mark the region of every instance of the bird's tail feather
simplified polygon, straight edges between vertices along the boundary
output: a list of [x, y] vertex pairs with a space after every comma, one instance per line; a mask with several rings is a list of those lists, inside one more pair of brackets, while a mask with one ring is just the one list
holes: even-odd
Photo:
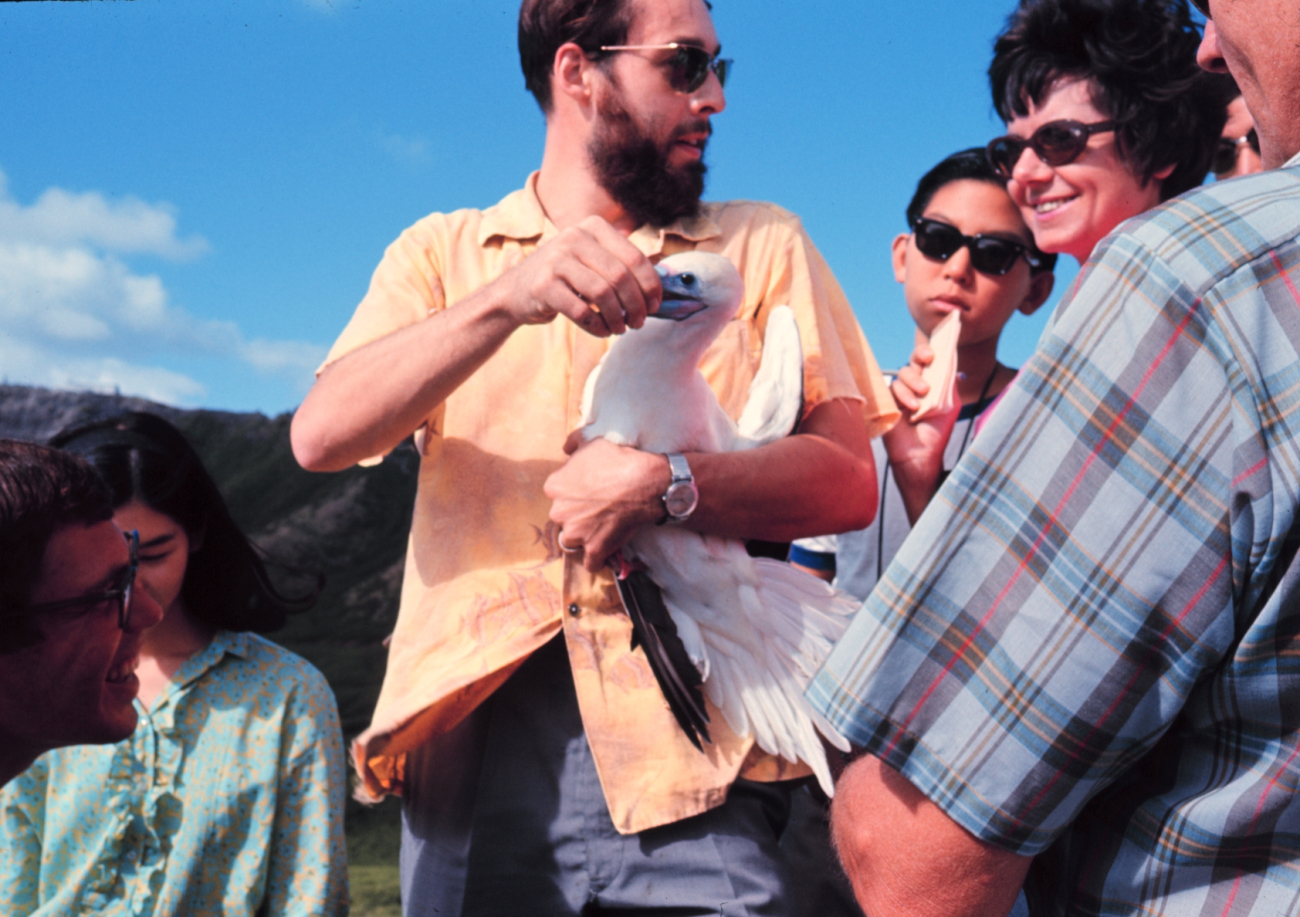
[[860, 606], [857, 600], [804, 573], [776, 560], [754, 559], [758, 580], [756, 596], [762, 612], [749, 615], [752, 632], [741, 635], [710, 629], [707, 618], [698, 623], [710, 631], [708, 639], [724, 658], [736, 659], [753, 658], [755, 645], [760, 645], [763, 658], [754, 660], [768, 676], [757, 683], [742, 670], [715, 664], [704, 688], [710, 699], [724, 713], [732, 730], [739, 734], [753, 734], [758, 745], [766, 751], [791, 761], [802, 760], [811, 767], [828, 796], [833, 794], [833, 785], [819, 732], [834, 746], [847, 752], [848, 741], [807, 703], [803, 692]]

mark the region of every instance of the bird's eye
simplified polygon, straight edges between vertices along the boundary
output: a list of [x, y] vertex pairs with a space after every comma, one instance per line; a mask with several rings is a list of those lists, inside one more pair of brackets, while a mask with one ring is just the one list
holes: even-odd
[[682, 273], [679, 278], [682, 284], [689, 287], [695, 285], [696, 279], [694, 275], [690, 273]]

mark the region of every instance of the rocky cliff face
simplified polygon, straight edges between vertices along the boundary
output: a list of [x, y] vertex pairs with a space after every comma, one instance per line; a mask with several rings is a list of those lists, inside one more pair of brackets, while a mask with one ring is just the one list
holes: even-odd
[[314, 609], [295, 617], [272, 638], [310, 660], [327, 676], [337, 696], [346, 736], [355, 735], [367, 725], [382, 679], [386, 653], [383, 642], [395, 623], [403, 562], [419, 459], [409, 446], [401, 447], [377, 467], [324, 475], [302, 471], [291, 455], [288, 435], [291, 415], [268, 418], [262, 415], [179, 409], [121, 396], [56, 391], [18, 386], [0, 386], [0, 437], [43, 441], [65, 427], [128, 410], [153, 411], [174, 423], [194, 445], [225, 496], [234, 518], [252, 539], [274, 557], [301, 570], [326, 574], [326, 587]]

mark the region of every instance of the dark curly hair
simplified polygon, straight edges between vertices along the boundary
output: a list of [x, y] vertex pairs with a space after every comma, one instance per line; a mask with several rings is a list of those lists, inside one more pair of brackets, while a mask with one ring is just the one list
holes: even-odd
[[549, 112], [552, 104], [550, 78], [557, 50], [565, 43], [572, 42], [584, 49], [595, 49], [601, 46], [624, 44], [631, 22], [631, 5], [629, 0], [524, 0], [521, 6], [518, 23], [518, 42], [521, 64], [527, 89], [532, 92], [543, 112]]
[[1215, 147], [1225, 122], [1227, 101], [1220, 86], [1195, 63], [1200, 36], [1185, 0], [1022, 0], [994, 45], [994, 57], [989, 70], [994, 106], [1005, 122], [1028, 114], [1030, 103], [1041, 104], [1063, 77], [1089, 80], [1094, 104], [1108, 118], [1121, 122], [1116, 132], [1118, 153], [1145, 183], [1171, 164], [1176, 168], [1159, 186], [1162, 201], [1200, 185], [1208, 172]]
[[192, 539], [201, 539], [200, 546], [190, 555], [181, 591], [186, 610], [198, 620], [213, 627], [237, 631], [273, 632], [283, 626], [287, 614], [312, 607], [322, 585], [306, 595], [298, 598], [283, 595], [271, 584], [263, 557], [236, 526], [221, 495], [196, 453], [178, 430], [163, 418], [145, 412], [131, 412], [64, 431], [54, 437], [50, 444], [89, 460], [108, 486], [114, 508], [136, 500], [178, 522]]
[[[909, 231], [929, 205], [935, 194], [946, 185], [961, 180], [981, 181], [1006, 189], [1007, 180], [994, 171], [988, 160], [985, 149], [980, 147], [960, 151], [947, 157], [927, 172], [920, 180], [905, 213]], [[1031, 233], [1029, 247], [1037, 262], [1037, 268], [1030, 261], [1032, 273], [1038, 273], [1053, 270], [1057, 261], [1057, 254], [1041, 252], [1036, 246]]]

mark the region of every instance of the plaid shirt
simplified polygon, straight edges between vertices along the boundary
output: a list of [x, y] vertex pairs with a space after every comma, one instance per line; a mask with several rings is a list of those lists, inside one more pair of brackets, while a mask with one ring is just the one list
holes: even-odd
[[1300, 155], [1281, 170], [1208, 186], [1130, 221], [1100, 247], [1050, 324], [1035, 355], [925, 514], [813, 684], [808, 696], [849, 738], [900, 771], [965, 829], [1004, 849], [1036, 857], [1026, 889], [1035, 914], [1297, 914], [1300, 903], [1300, 564], [1294, 559], [1300, 474]]

